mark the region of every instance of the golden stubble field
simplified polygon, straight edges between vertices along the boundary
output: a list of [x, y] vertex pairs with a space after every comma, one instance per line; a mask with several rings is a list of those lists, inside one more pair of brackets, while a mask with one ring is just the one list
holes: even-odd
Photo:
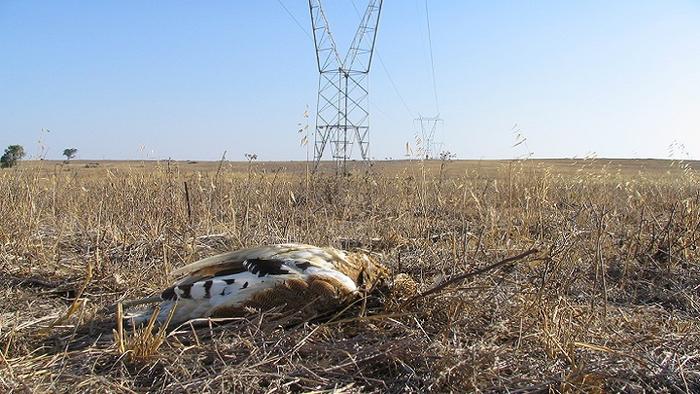
[[[368, 172], [356, 163], [350, 176], [308, 175], [304, 163], [82, 162], [28, 162], [0, 172], [0, 392], [468, 392], [700, 392], [700, 169], [697, 162], [598, 160], [570, 160], [379, 162]], [[538, 252], [495, 269], [452, 283], [407, 305], [380, 293], [331, 317], [286, 327], [276, 323], [274, 312], [256, 311], [248, 318], [161, 331], [115, 334], [115, 315], [109, 307], [120, 301], [153, 295], [171, 282], [167, 272], [197, 259], [239, 247], [288, 241], [366, 249], [383, 254], [387, 266], [414, 277], [423, 292], [457, 276], [535, 248]]]

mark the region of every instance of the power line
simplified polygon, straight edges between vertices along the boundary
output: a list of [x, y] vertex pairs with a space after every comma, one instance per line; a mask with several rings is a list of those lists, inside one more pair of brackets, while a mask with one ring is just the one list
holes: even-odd
[[402, 103], [404, 107], [410, 116], [414, 116], [414, 113], [408, 105], [399, 91], [395, 83], [382, 58], [379, 53], [376, 53], [381, 65], [387, 76], [396, 94]]
[[428, 37], [430, 54], [430, 58], [432, 71], [432, 78], [434, 95], [437, 113], [440, 113], [438, 96], [437, 92], [435, 66], [434, 61], [432, 41], [431, 34], [430, 22], [428, 6], [428, 0], [425, 0], [425, 9]]
[[277, 1], [280, 5], [292, 19], [295, 23], [305, 34], [309, 39], [313, 40], [313, 38], [311, 35], [303, 26], [298, 20], [284, 4], [281, 0], [277, 0]]
[[[414, 112], [407, 103], [403, 96], [400, 92], [392, 76], [379, 52], [375, 48], [375, 53], [395, 93], [400, 100], [404, 108], [410, 116], [414, 116]], [[308, 32], [294, 15], [284, 4], [281, 0], [276, 0], [282, 8], [299, 28], [309, 39], [313, 40], [313, 36]], [[433, 85], [437, 106], [437, 91], [435, 85], [435, 77], [434, 64], [433, 67]], [[354, 0], [352, 0], [351, 3], [358, 17], [362, 17], [359, 10], [356, 5]], [[431, 64], [432, 62], [432, 43], [431, 45]], [[426, 8], [427, 6], [427, 0], [426, 2]], [[428, 27], [429, 29], [429, 22]]]
[[[402, 103], [404, 107], [410, 116], [414, 116], [414, 112], [411, 109], [407, 104], [406, 101], [401, 94], [388, 69], [383, 61], [382, 57], [377, 49], [375, 49], [375, 53], [387, 77], [391, 84], [394, 91]], [[362, 17], [359, 10], [356, 5], [354, 0], [351, 0], [352, 5], [358, 17]], [[374, 105], [376, 106], [376, 102]]]

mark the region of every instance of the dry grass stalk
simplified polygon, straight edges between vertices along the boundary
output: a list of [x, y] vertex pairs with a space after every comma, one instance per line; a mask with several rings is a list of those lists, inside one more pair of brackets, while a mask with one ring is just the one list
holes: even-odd
[[60, 316], [50, 323], [47, 327], [43, 328], [39, 331], [40, 335], [46, 335], [57, 325], [66, 321], [82, 306], [88, 301], [81, 298], [93, 277], [93, 267], [91, 263], [86, 264], [86, 274], [84, 280], [73, 301], [65, 312]]
[[149, 360], [156, 356], [161, 345], [165, 342], [167, 335], [167, 329], [175, 312], [175, 308], [171, 309], [165, 324], [156, 329], [156, 323], [158, 315], [160, 311], [160, 306], [155, 306], [153, 313], [145, 327], [137, 327], [130, 333], [124, 331], [123, 324], [123, 314], [121, 302], [117, 308], [117, 328], [114, 333], [115, 337], [115, 341], [120, 354], [126, 355], [131, 362], [144, 362]]

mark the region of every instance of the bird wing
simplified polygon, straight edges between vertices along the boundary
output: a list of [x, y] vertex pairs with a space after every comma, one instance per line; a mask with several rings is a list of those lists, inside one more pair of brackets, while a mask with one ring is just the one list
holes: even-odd
[[313, 263], [324, 265], [332, 257], [321, 248], [303, 244], [288, 243], [247, 248], [206, 258], [172, 271], [170, 275], [174, 277], [185, 277], [176, 283], [180, 285], [196, 282], [211, 277], [246, 272], [243, 262], [247, 260], [295, 260], [306, 257]]

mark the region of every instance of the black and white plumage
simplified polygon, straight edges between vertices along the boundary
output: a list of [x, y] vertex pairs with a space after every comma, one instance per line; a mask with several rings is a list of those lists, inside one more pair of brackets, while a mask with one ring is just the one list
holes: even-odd
[[[171, 274], [182, 278], [162, 292], [160, 298], [160, 311], [157, 317], [158, 323], [164, 323], [175, 307], [171, 323], [178, 323], [197, 318], [242, 316], [249, 308], [266, 309], [278, 307], [288, 310], [300, 309], [329, 310], [342, 304], [357, 295], [364, 288], [369, 288], [388, 277], [389, 270], [369, 254], [358, 252], [348, 252], [328, 247], [323, 248], [304, 244], [278, 244], [240, 250], [206, 258], [176, 270]], [[153, 310], [126, 318], [135, 325], [147, 322], [151, 317]]]

